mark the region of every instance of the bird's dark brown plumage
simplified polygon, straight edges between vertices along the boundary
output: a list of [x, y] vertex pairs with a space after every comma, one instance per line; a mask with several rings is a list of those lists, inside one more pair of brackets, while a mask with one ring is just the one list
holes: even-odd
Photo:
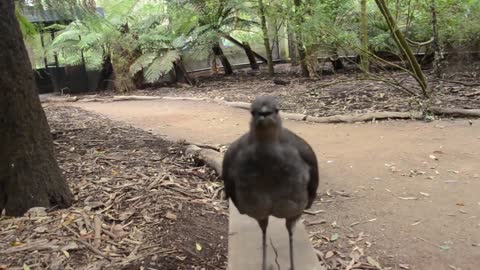
[[276, 100], [272, 97], [264, 96], [255, 99], [251, 108], [252, 117], [250, 125], [250, 131], [232, 143], [224, 157], [222, 174], [227, 198], [230, 198], [241, 214], [246, 214], [257, 220], [262, 230], [263, 242], [263, 269], [266, 270], [265, 259], [266, 249], [265, 238], [269, 215], [286, 219], [286, 225], [289, 233], [291, 266], [292, 270], [294, 269], [292, 242], [293, 227], [305, 208], [310, 208], [316, 197], [316, 193], [319, 181], [317, 160], [314, 152], [307, 142], [289, 130], [282, 127]]

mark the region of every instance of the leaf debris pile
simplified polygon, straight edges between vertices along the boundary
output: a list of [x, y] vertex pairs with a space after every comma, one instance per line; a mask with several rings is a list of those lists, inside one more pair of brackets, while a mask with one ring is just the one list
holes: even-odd
[[74, 205], [68, 209], [32, 208], [24, 217], [16, 218], [0, 217], [0, 269], [181, 269], [225, 269], [226, 261], [228, 225], [226, 212], [227, 204], [216, 196], [221, 185], [215, 179], [213, 171], [204, 167], [195, 167], [193, 160], [182, 155], [182, 146], [168, 142], [148, 133], [107, 119], [74, 107], [49, 106], [45, 108], [52, 131], [58, 160], [74, 196]]
[[[164, 87], [137, 91], [134, 95], [175, 96], [220, 99], [231, 101], [251, 102], [258, 95], [268, 94], [278, 96], [281, 101], [282, 109], [286, 111], [322, 117], [326, 116], [390, 111], [401, 112], [416, 111], [420, 109], [417, 101], [400, 90], [379, 81], [361, 79], [361, 73], [349, 72], [342, 72], [332, 75], [324, 75], [319, 78], [309, 79], [302, 78], [292, 73], [290, 64], [277, 64], [276, 69], [276, 77], [291, 83], [283, 85], [275, 84], [272, 79], [268, 77], [262, 68], [262, 73], [254, 75], [247, 69], [236, 70], [234, 75], [230, 76], [205, 74], [198, 77], [200, 84], [195, 87], [185, 87], [180, 89], [175, 87]], [[431, 76], [428, 77], [430, 87], [434, 90], [435, 95], [432, 100], [433, 105], [443, 107], [451, 107], [469, 109], [477, 109], [480, 105], [480, 85], [477, 81], [477, 73], [460, 72], [447, 75], [444, 80], [439, 80]], [[399, 84], [408, 89], [418, 88], [416, 82], [407, 74], [403, 72], [382, 71], [376, 75], [386, 79], [395, 78]]]

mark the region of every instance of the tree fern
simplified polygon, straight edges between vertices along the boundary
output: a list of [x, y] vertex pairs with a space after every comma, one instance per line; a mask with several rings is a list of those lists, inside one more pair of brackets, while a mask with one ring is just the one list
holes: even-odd
[[174, 50], [170, 50], [164, 54], [157, 56], [152, 62], [145, 72], [145, 77], [146, 81], [151, 83], [157, 81], [160, 77], [168, 72], [173, 69], [174, 65], [172, 64], [179, 59], [180, 55], [178, 51]]
[[157, 55], [154, 53], [149, 53], [141, 55], [139, 58], [138, 57], [135, 61], [129, 68], [130, 75], [133, 76], [137, 73], [143, 69], [145, 69], [152, 64], [152, 61], [156, 59]]

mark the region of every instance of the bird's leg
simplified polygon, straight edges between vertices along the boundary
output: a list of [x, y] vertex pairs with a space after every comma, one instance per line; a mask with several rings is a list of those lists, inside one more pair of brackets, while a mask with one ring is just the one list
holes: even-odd
[[293, 231], [296, 223], [299, 217], [300, 216], [296, 216], [296, 217], [286, 219], [286, 225], [289, 236], [289, 244], [290, 262], [290, 270], [294, 270], [294, 263], [293, 244]]
[[266, 257], [267, 246], [266, 245], [266, 232], [268, 224], [268, 216], [266, 219], [258, 220], [257, 220], [260, 227], [262, 231], [262, 270], [267, 270]]

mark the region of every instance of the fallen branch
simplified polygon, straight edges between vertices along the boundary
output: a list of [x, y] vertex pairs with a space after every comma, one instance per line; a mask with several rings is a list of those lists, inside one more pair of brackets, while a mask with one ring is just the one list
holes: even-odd
[[45, 97], [40, 96], [40, 101], [43, 103], [47, 103], [52, 102], [50, 103], [56, 102], [60, 103], [67, 102], [75, 102], [79, 100], [78, 97], [75, 96], [71, 97], [59, 97], [55, 96]]
[[99, 250], [86, 242], [80, 239], [80, 236], [72, 229], [67, 225], [61, 225], [65, 228], [78, 237], [78, 239], [74, 239], [75, 241], [80, 243], [86, 247], [88, 249], [94, 253], [108, 260], [109, 261], [111, 261], [110, 257], [109, 257]]
[[208, 166], [214, 169], [218, 174], [219, 175], [221, 175], [222, 169], [222, 165], [223, 155], [219, 152], [215, 151], [211, 149], [207, 149], [201, 148], [195, 145], [190, 145], [186, 147], [185, 152], [187, 156], [191, 156], [197, 158], [201, 160]]
[[214, 145], [203, 143], [195, 143], [189, 142], [191, 143], [185, 143], [188, 145], [195, 145], [201, 148], [204, 148], [214, 150], [218, 152], [222, 151], [221, 150], [221, 146], [219, 145]]
[[315, 210], [317, 211], [304, 210], [303, 213], [311, 215], [315, 215], [320, 213], [324, 213], [326, 211], [324, 210]]
[[233, 107], [249, 110], [250, 110], [251, 104], [246, 102], [224, 102], [223, 104], [228, 106]]
[[480, 86], [480, 83], [474, 83], [459, 81], [455, 80], [451, 80], [439, 79], [442, 81], [456, 84], [460, 84], [461, 85], [473, 87], [474, 86]]
[[476, 92], [465, 94], [466, 97], [471, 97], [475, 96], [480, 95], [480, 91], [476, 91]]
[[136, 100], [155, 100], [162, 99], [162, 97], [158, 96], [135, 96], [131, 95], [133, 96], [113, 96], [112, 102], [113, 101], [119, 101]]
[[309, 121], [319, 123], [349, 123], [369, 121], [373, 120], [386, 119], [423, 119], [423, 114], [416, 112], [373, 112], [371, 113], [362, 114], [354, 115], [338, 115], [323, 117], [319, 117], [307, 116], [305, 121]]
[[430, 112], [431, 112], [435, 114], [448, 116], [455, 117], [480, 117], [480, 109], [466, 109], [450, 108], [446, 108], [432, 107], [434, 108], [430, 108]]
[[102, 222], [99, 215], [95, 215], [94, 218], [94, 241], [93, 245], [96, 249], [97, 248], [100, 246], [101, 242], [101, 234], [102, 230], [101, 226]]

